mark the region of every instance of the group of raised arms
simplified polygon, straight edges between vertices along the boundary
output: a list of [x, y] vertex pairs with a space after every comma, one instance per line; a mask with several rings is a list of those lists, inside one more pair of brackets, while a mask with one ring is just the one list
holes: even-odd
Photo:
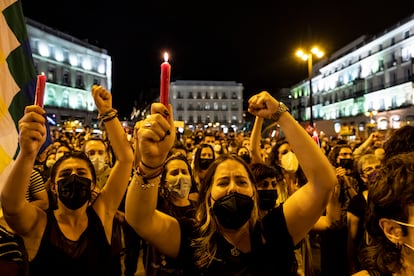
[[[118, 225], [127, 225], [138, 238], [143, 240], [145, 275], [314, 275], [305, 268], [304, 248], [315, 233], [330, 233], [331, 237], [341, 237], [342, 229], [346, 229], [344, 248], [348, 275], [414, 275], [414, 162], [414, 154], [410, 146], [414, 138], [413, 127], [402, 127], [385, 140], [381, 160], [373, 152], [361, 154], [361, 150], [371, 142], [373, 135], [356, 151], [348, 145], [339, 143], [328, 153], [290, 113], [288, 107], [264, 90], [248, 99], [248, 111], [257, 118], [250, 138], [240, 140], [239, 145], [233, 141], [228, 146], [206, 134], [194, 145], [197, 135], [191, 140], [178, 139], [172, 106], [154, 102], [151, 106], [151, 115], [135, 124], [132, 138], [128, 137], [118, 118], [118, 111], [112, 107], [112, 94], [102, 86], [94, 85], [91, 90], [98, 112], [98, 117], [106, 139], [85, 138], [83, 142], [77, 141], [80, 150], [66, 150], [57, 159], [58, 151], [54, 151], [53, 162], [48, 162], [49, 154], [44, 156], [45, 169], [43, 174], [47, 194], [42, 197], [49, 201], [46, 207], [28, 199], [27, 194], [33, 181], [32, 175], [47, 135], [45, 109], [35, 105], [27, 106], [19, 124], [19, 152], [1, 191], [0, 203], [2, 210], [0, 236], [10, 234], [19, 246], [16, 250], [20, 255], [7, 254], [11, 260], [0, 257], [0, 274], [40, 276], [57, 275], [123, 275], [119, 265], [121, 250], [115, 248], [129, 245], [118, 237]], [[265, 119], [276, 123], [285, 136], [275, 143], [260, 146], [260, 130]], [[360, 177], [351, 176], [352, 164], [357, 164]], [[349, 245], [349, 240], [356, 241], [353, 247]]]

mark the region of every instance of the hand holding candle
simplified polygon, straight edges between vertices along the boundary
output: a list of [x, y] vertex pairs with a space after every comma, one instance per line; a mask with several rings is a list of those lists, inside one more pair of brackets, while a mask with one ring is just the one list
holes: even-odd
[[170, 77], [171, 67], [168, 61], [168, 53], [164, 53], [164, 61], [161, 65], [160, 86], [160, 102], [164, 104], [166, 106], [168, 106], [169, 100]]
[[46, 82], [46, 76], [43, 74], [37, 76], [37, 80], [35, 98], [35, 105], [37, 105], [43, 108], [44, 99], [44, 95]]

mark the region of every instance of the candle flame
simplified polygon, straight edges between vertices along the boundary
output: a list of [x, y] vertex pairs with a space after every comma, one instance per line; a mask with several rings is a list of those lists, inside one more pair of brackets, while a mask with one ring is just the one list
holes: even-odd
[[167, 52], [165, 52], [164, 55], [164, 61], [167, 62], [168, 62], [168, 60], [169, 56]]

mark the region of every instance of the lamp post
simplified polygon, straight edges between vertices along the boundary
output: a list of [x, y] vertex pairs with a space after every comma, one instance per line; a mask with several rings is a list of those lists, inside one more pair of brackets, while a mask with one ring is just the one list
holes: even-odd
[[308, 70], [309, 90], [309, 96], [310, 116], [310, 126], [312, 127], [314, 126], [313, 119], [313, 94], [312, 87], [313, 67], [313, 57], [315, 54], [315, 57], [320, 58], [324, 56], [324, 52], [319, 49], [319, 48], [315, 46], [311, 50], [306, 52], [301, 49], [300, 49], [296, 52], [296, 56], [300, 58], [304, 61], [307, 61], [308, 65]]

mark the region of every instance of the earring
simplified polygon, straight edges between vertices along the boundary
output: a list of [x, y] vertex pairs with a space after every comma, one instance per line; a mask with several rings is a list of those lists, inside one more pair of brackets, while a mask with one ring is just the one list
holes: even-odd
[[401, 250], [402, 246], [403, 245], [399, 242], [398, 242], [394, 243], [394, 244], [396, 248], [396, 249]]

